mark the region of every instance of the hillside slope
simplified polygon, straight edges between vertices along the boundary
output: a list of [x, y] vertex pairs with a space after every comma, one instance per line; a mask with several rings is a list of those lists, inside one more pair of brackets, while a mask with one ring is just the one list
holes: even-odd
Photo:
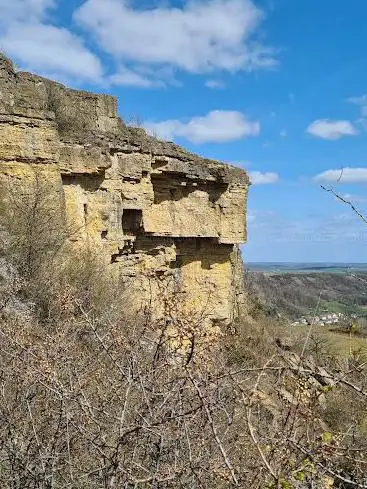
[[316, 307], [320, 296], [320, 309], [334, 311], [362, 313], [364, 308], [367, 304], [367, 273], [350, 274], [338, 273], [274, 273], [247, 271], [246, 276], [247, 287], [263, 306], [270, 315], [277, 314], [291, 318], [310, 313]]

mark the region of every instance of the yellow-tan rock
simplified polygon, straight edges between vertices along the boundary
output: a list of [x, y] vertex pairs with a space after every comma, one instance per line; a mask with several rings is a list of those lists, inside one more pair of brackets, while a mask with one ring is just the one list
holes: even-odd
[[160, 141], [147, 135], [143, 129], [127, 127], [117, 115], [117, 103], [114, 97], [72, 90], [52, 81], [27, 73], [15, 73], [10, 61], [0, 54], [0, 180], [16, 179], [24, 186], [36, 167], [41, 172], [42, 178], [62, 196], [60, 200], [68, 220], [75, 231], [70, 239], [78, 246], [88, 243], [104, 260], [121, 282], [121, 287], [130, 287], [132, 302], [143, 304], [151, 292], [153, 279], [166, 280], [172, 285], [172, 291], [179, 291], [185, 306], [196, 314], [205, 315], [217, 324], [230, 322], [235, 314], [236, 282], [238, 246], [246, 240], [245, 222], [247, 191], [249, 183], [246, 173], [241, 169], [196, 156], [171, 143]]

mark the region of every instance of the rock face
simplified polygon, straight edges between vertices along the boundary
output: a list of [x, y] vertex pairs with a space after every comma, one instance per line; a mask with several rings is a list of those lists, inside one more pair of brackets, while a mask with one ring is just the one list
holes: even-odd
[[0, 180], [16, 180], [24, 186], [35, 170], [54, 189], [68, 220], [77, 231], [69, 238], [78, 245], [94, 247], [123, 285], [135, 291], [130, 296], [143, 302], [148, 294], [147, 278], [168, 279], [182, 294], [186, 305], [196, 311], [200, 310], [215, 322], [229, 323], [235, 313], [238, 273], [238, 245], [245, 241], [245, 207], [249, 182], [246, 173], [240, 169], [196, 156], [171, 143], [160, 141], [147, 135], [143, 129], [127, 127], [117, 115], [117, 102], [114, 97], [72, 90], [54, 82], [29, 73], [15, 73], [11, 62], [0, 54]]

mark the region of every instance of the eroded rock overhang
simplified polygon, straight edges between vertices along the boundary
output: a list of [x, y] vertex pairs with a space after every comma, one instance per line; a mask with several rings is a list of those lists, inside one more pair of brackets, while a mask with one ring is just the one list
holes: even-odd
[[55, 192], [68, 220], [76, 230], [71, 239], [76, 243], [92, 245], [106, 259], [106, 264], [113, 265], [123, 279], [131, 279], [145, 273], [174, 276], [185, 290], [193, 307], [203, 301], [204, 294], [211, 294], [211, 315], [218, 320], [228, 320], [232, 315], [232, 306], [235, 289], [233, 254], [246, 239], [246, 202], [249, 179], [243, 170], [195, 155], [172, 143], [161, 141], [148, 135], [143, 129], [129, 127], [118, 117], [117, 102], [114, 97], [69, 89], [57, 83], [29, 73], [16, 73], [10, 61], [0, 56], [0, 173], [3, 177], [26, 182], [36, 167]]

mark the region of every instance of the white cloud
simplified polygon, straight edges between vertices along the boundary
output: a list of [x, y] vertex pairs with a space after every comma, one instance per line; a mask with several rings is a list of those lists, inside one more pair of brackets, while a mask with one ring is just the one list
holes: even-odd
[[272, 184], [276, 183], [279, 179], [279, 175], [277, 173], [271, 172], [267, 172], [263, 173], [259, 171], [251, 171], [253, 172], [249, 172], [249, 175], [251, 183], [255, 185], [262, 184]]
[[189, 1], [181, 7], [158, 7], [150, 9], [135, 9], [124, 0], [88, 0], [74, 13], [74, 18], [78, 23], [95, 36], [104, 50], [121, 61], [152, 65], [169, 65], [193, 73], [209, 72], [217, 69], [233, 72], [240, 70], [249, 70], [274, 66], [276, 62], [273, 56], [273, 51], [256, 41], [256, 33], [263, 18], [263, 12], [255, 6], [252, 0], [227, 0]]
[[349, 102], [360, 107], [360, 115], [363, 117], [367, 117], [367, 94], [364, 94], [364, 95], [356, 97], [352, 97], [346, 100]]
[[[248, 221], [250, 229], [249, 231], [256, 241], [269, 243], [304, 243], [308, 246], [318, 243], [339, 243], [343, 241], [351, 243], [359, 238], [363, 244], [367, 236], [363, 226], [357, 216], [349, 212], [326, 216], [324, 215], [302, 216], [295, 220], [277, 212], [252, 209], [249, 214], [253, 217]], [[328, 249], [329, 253], [333, 249]]]
[[[363, 129], [367, 131], [367, 118], [366, 118], [360, 118], [356, 120], [356, 124], [360, 125]], [[367, 117], [367, 115], [365, 116]]]
[[358, 135], [358, 131], [349, 120], [335, 120], [323, 119], [321, 120], [317, 120], [311, 123], [306, 130], [310, 134], [317, 137], [328, 140], [335, 140], [339, 139], [344, 136], [354, 136]]
[[354, 203], [366, 203], [367, 201], [367, 197], [365, 196], [349, 194], [344, 194], [343, 197], [346, 200], [350, 201]]
[[220, 81], [221, 80], [210, 79], [205, 82], [205, 86], [212, 89], [223, 89], [225, 86], [224, 82]]
[[[167, 5], [153, 8], [134, 8], [129, 0], [86, 0], [74, 11], [73, 19], [86, 30], [87, 36], [83, 37], [72, 30], [72, 26], [65, 28], [56, 24], [50, 13], [60, 0], [0, 0], [0, 47], [22, 67], [67, 82], [89, 81], [147, 88], [179, 84], [174, 75], [179, 69], [192, 73], [214, 73], [219, 70], [232, 72], [272, 67], [277, 64], [274, 58], [274, 50], [263, 45], [258, 39], [259, 28], [264, 16], [263, 11], [256, 7], [254, 0], [189, 0], [180, 7]], [[91, 35], [99, 42], [99, 46], [110, 55], [117, 68], [117, 72], [102, 79], [103, 68], [98, 56], [86, 45]], [[205, 84], [210, 88], [222, 88], [222, 83], [213, 77]]]
[[367, 183], [367, 168], [357, 168], [348, 167], [341, 169], [330, 169], [323, 172], [319, 174], [314, 177], [316, 181], [324, 183]]
[[179, 120], [168, 120], [160, 122], [148, 122], [144, 124], [147, 129], [162, 138], [167, 140], [171, 140], [175, 137], [181, 137], [196, 144], [209, 143], [211, 142], [220, 143], [233, 141], [247, 137], [259, 135], [260, 129], [260, 124], [256, 121], [249, 121], [245, 115], [236, 111], [226, 111], [216, 110], [210, 112], [204, 116], [196, 116], [186, 123]]
[[367, 94], [363, 94], [365, 95], [355, 97], [351, 97], [347, 99], [347, 101], [356, 105], [367, 105]]
[[102, 67], [99, 60], [85, 45], [84, 40], [65, 28], [56, 26], [48, 23], [49, 11], [56, 6], [57, 0], [0, 0], [0, 49], [16, 61], [21, 68], [37, 72], [42, 75], [51, 77], [63, 82], [74, 81], [90, 81], [97, 82], [101, 80], [102, 74]]
[[165, 85], [162, 81], [149, 76], [144, 75], [125, 67], [120, 67], [117, 73], [110, 76], [107, 81], [112, 85], [125, 86], [133, 86], [141, 88], [146, 88], [161, 87]]
[[249, 161], [243, 160], [239, 160], [241, 161], [229, 161], [228, 164], [239, 166], [244, 168], [247, 169], [250, 167], [251, 167], [252, 163]]
[[24, 21], [28, 23], [41, 20], [46, 16], [47, 10], [53, 8], [55, 5], [55, 0], [0, 0], [0, 10], [1, 14], [0, 19], [0, 24], [10, 25], [9, 23], [20, 21]]
[[86, 48], [81, 39], [66, 29], [40, 23], [27, 24], [16, 22], [9, 26], [8, 30], [0, 38], [0, 45], [8, 55], [16, 59], [25, 67], [46, 75], [52, 75], [57, 77], [96, 81], [102, 77], [102, 69], [101, 64], [97, 57]]

